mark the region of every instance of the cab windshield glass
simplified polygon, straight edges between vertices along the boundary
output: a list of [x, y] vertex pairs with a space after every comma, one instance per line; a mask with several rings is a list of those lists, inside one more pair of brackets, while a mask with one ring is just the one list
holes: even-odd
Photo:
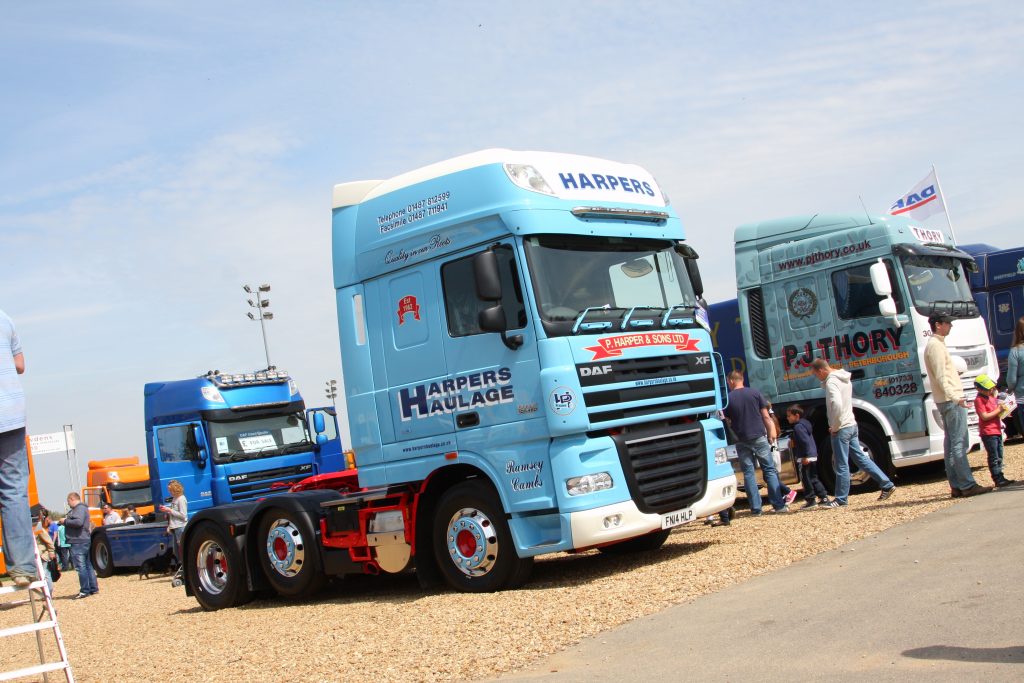
[[248, 419], [225, 421], [209, 421], [209, 441], [213, 459], [218, 462], [232, 462], [266, 457], [312, 449], [313, 446], [308, 437], [305, 419], [302, 413], [271, 416], [265, 415]]
[[961, 317], [976, 317], [979, 313], [970, 291], [968, 277], [962, 261], [952, 257], [929, 255], [903, 255], [901, 260], [912, 303], [920, 314], [929, 315], [934, 312], [942, 312]]
[[670, 240], [556, 235], [527, 237], [524, 244], [540, 315], [549, 337], [579, 333], [580, 323], [603, 324], [618, 329], [625, 320], [628, 328], [662, 328], [665, 315], [671, 308], [673, 320], [688, 315], [692, 318], [696, 300], [683, 257]]
[[139, 506], [152, 505], [152, 499], [151, 491], [148, 482], [141, 482], [137, 485], [133, 486], [126, 485], [114, 486], [109, 487], [110, 504], [116, 508], [123, 508], [129, 504]]

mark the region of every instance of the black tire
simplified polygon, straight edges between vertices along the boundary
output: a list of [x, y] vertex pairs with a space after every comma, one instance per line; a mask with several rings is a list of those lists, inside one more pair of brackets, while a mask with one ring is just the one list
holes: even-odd
[[[893, 478], [895, 469], [892, 463], [891, 455], [887, 441], [879, 429], [872, 424], [858, 425], [860, 444], [867, 455], [888, 477]], [[835, 491], [835, 473], [833, 463], [833, 454], [830, 435], [826, 434], [818, 442], [818, 469], [819, 477], [828, 490], [834, 495]], [[850, 466], [851, 476], [851, 490], [866, 490], [878, 486], [867, 474], [862, 472], [851, 462]]]
[[603, 546], [597, 549], [602, 553], [615, 556], [654, 551], [662, 547], [667, 540], [672, 530], [670, 529], [656, 531], [607, 546]]
[[115, 570], [110, 545], [105, 533], [101, 532], [93, 536], [91, 545], [90, 554], [91, 561], [96, 575], [101, 578], [107, 578], [113, 575]]
[[252, 599], [252, 593], [247, 584], [247, 574], [244, 558], [235, 541], [227, 532], [212, 522], [206, 521], [200, 523], [187, 537], [186, 561], [187, 571], [186, 578], [197, 600], [204, 609], [210, 611], [241, 605]]
[[532, 568], [534, 558], [520, 558], [517, 553], [503, 511], [491, 486], [480, 480], [469, 480], [457, 484], [443, 494], [436, 509], [432, 534], [436, 560], [442, 574], [449, 585], [460, 592], [481, 593], [517, 587], [526, 581]]
[[269, 508], [260, 521], [259, 534], [255, 548], [263, 574], [274, 590], [281, 596], [296, 600], [308, 597], [324, 586], [326, 578], [322, 570], [316, 539], [309, 521], [303, 514], [282, 508]]

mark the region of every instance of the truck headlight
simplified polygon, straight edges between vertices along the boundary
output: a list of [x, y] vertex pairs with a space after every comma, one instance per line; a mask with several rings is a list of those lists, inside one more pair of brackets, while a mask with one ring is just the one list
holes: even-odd
[[716, 465], [725, 464], [728, 460], [728, 452], [726, 448], [716, 448], [714, 456], [714, 461]]
[[524, 189], [554, 196], [555, 194], [550, 187], [540, 172], [532, 165], [505, 163], [504, 169], [509, 178], [518, 186]]
[[610, 474], [606, 472], [600, 472], [567, 479], [566, 484], [568, 495], [573, 496], [587, 494], [598, 491], [612, 488], [613, 484]]

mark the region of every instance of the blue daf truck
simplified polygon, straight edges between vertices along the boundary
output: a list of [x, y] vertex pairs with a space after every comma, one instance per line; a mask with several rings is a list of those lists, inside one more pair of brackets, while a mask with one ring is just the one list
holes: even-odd
[[1024, 247], [1001, 249], [985, 244], [971, 244], [962, 246], [963, 250], [975, 258], [978, 268], [970, 274], [971, 289], [982, 316], [986, 320], [991, 342], [996, 350], [1001, 371], [1006, 371], [1008, 353], [1013, 341], [1013, 332], [1018, 320], [1024, 315]]
[[[243, 500], [254, 500], [287, 492], [293, 484], [308, 477], [346, 469], [333, 408], [306, 408], [293, 380], [284, 372], [272, 368], [249, 373], [235, 374], [212, 372], [197, 378], [146, 384], [144, 393], [147, 452], [151, 495], [155, 505], [169, 504], [168, 482], [176, 479], [183, 484], [190, 516], [207, 508]], [[116, 569], [139, 568], [172, 551], [165, 516], [156, 512], [137, 524], [106, 525], [95, 528], [92, 535], [92, 561], [99, 577], [110, 576]]]
[[[782, 419], [787, 405], [800, 402], [807, 410], [819, 448], [818, 472], [830, 488], [834, 479], [822, 389], [809, 366], [818, 356], [852, 373], [854, 406], [861, 442], [869, 456], [890, 475], [896, 468], [942, 459], [944, 435], [922, 355], [930, 333], [928, 316], [939, 311], [957, 318], [946, 345], [963, 370], [961, 381], [969, 401], [968, 420], [972, 447], [980, 443], [973, 405], [975, 376], [983, 373], [998, 377], [995, 351], [989, 343], [986, 326], [969, 287], [969, 276], [977, 267], [973, 259], [940, 230], [925, 228], [905, 218], [815, 214], [744, 225], [735, 230], [737, 298], [710, 306], [710, 317], [717, 349], [725, 356], [727, 371], [740, 371], [775, 404], [774, 411]], [[855, 484], [868, 482], [865, 474], [854, 470], [850, 480]]]
[[610, 553], [652, 550], [662, 545], [674, 527], [732, 506], [737, 481], [727, 460], [724, 428], [718, 417], [725, 395], [721, 364], [712, 349], [696, 258], [679, 219], [652, 174], [635, 165], [566, 154], [489, 150], [456, 158], [392, 178], [337, 185], [333, 197], [333, 267], [347, 409], [358, 474], [298, 485], [290, 496], [199, 511], [184, 532], [186, 588], [207, 610], [239, 604], [262, 588], [292, 598], [308, 595], [329, 576], [415, 569], [421, 582], [474, 593], [521, 585], [537, 555], [597, 548]]

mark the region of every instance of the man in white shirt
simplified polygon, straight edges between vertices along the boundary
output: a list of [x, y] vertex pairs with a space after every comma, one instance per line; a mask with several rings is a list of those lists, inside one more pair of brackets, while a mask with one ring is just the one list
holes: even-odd
[[953, 497], [973, 496], [989, 492], [993, 487], [978, 485], [972, 474], [967, 457], [969, 442], [967, 422], [967, 403], [959, 376], [945, 342], [953, 324], [953, 318], [944, 314], [935, 313], [928, 317], [932, 333], [925, 347], [924, 359], [934, 401], [942, 417], [945, 434], [944, 441], [945, 469]]

